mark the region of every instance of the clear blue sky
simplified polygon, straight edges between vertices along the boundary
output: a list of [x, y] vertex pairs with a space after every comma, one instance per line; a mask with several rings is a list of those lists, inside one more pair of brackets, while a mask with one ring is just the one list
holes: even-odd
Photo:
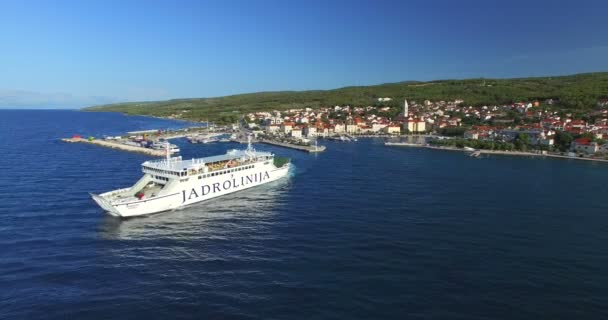
[[554, 75], [608, 70], [608, 1], [555, 1], [551, 0], [505, 1], [436, 0], [432, 1], [320, 1], [314, 0], [292, 1], [251, 0], [247, 1], [108, 1], [51, 1], [1, 0], [0, 5], [0, 107], [74, 107], [107, 102], [217, 96], [256, 91], [322, 89], [408, 80], [423, 80], [477, 77], [508, 77]]

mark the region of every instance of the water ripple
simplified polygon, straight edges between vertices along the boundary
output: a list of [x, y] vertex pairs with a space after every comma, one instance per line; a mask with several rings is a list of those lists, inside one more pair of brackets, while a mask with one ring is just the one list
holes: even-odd
[[[0, 147], [6, 152], [0, 163], [1, 172], [13, 172], [16, 167], [23, 168], [19, 174], [0, 174], [0, 212], [3, 218], [0, 228], [0, 318], [206, 318], [281, 319], [374, 318], [527, 319], [550, 318], [596, 319], [607, 317], [608, 277], [604, 245], [608, 240], [608, 205], [600, 199], [607, 189], [608, 167], [586, 163], [501, 157], [470, 159], [458, 153], [416, 149], [385, 148], [380, 141], [363, 139], [357, 144], [326, 143], [329, 150], [317, 156], [263, 145], [255, 147], [291, 157], [296, 167], [290, 178], [170, 212], [122, 221], [103, 214], [86, 194], [129, 185], [139, 177], [139, 164], [148, 157], [85, 145], [60, 144], [56, 139], [74, 134], [116, 134], [123, 131], [176, 125], [166, 121], [107, 113], [85, 113], [69, 111], [0, 111]], [[227, 144], [191, 145], [177, 139], [185, 157], [213, 155], [236, 146]]]

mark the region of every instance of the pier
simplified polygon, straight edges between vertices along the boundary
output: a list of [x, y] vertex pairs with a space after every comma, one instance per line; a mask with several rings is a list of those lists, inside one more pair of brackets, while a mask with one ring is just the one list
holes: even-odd
[[385, 145], [388, 146], [398, 146], [415, 147], [421, 147], [425, 146], [423, 144], [415, 143], [397, 142], [385, 142]]
[[142, 153], [153, 156], [165, 156], [165, 150], [156, 150], [148, 148], [141, 147], [129, 145], [114, 141], [100, 140], [93, 139], [93, 140], [86, 139], [80, 138], [63, 138], [61, 141], [71, 143], [87, 143], [119, 150]]
[[258, 142], [282, 147], [294, 149], [311, 153], [316, 153], [325, 151], [326, 147], [324, 146], [305, 146], [279, 142], [270, 140], [259, 140]]

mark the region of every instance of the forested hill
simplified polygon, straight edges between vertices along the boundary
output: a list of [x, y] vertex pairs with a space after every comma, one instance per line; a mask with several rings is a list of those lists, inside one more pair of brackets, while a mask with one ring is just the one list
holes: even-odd
[[84, 108], [88, 111], [115, 111], [132, 114], [159, 116], [167, 116], [180, 113], [184, 119], [230, 122], [249, 112], [260, 111], [283, 110], [293, 108], [343, 105], [363, 106], [380, 104], [377, 97], [391, 97], [393, 101], [381, 103], [390, 106], [400, 105], [404, 98], [418, 101], [427, 99], [433, 101], [463, 99], [466, 105], [485, 105], [506, 104], [520, 101], [543, 100], [551, 98], [559, 100], [559, 107], [582, 110], [594, 108], [598, 100], [608, 98], [608, 72], [552, 77], [522, 78], [510, 79], [487, 79], [443, 80], [424, 82], [413, 81], [367, 86], [357, 86], [328, 90], [267, 92], [251, 93], [212, 98], [177, 99], [164, 101], [121, 103]]

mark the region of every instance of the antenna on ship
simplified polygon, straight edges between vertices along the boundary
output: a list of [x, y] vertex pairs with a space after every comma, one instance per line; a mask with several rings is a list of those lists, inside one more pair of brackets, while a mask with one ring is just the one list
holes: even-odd
[[247, 147], [247, 151], [250, 152], [254, 152], [254, 150], [252, 146], [252, 139], [251, 134], [248, 134], [247, 137], [248, 144]]
[[165, 143], [165, 154], [167, 162], [169, 162], [170, 158], [170, 150], [169, 143], [167, 140]]

